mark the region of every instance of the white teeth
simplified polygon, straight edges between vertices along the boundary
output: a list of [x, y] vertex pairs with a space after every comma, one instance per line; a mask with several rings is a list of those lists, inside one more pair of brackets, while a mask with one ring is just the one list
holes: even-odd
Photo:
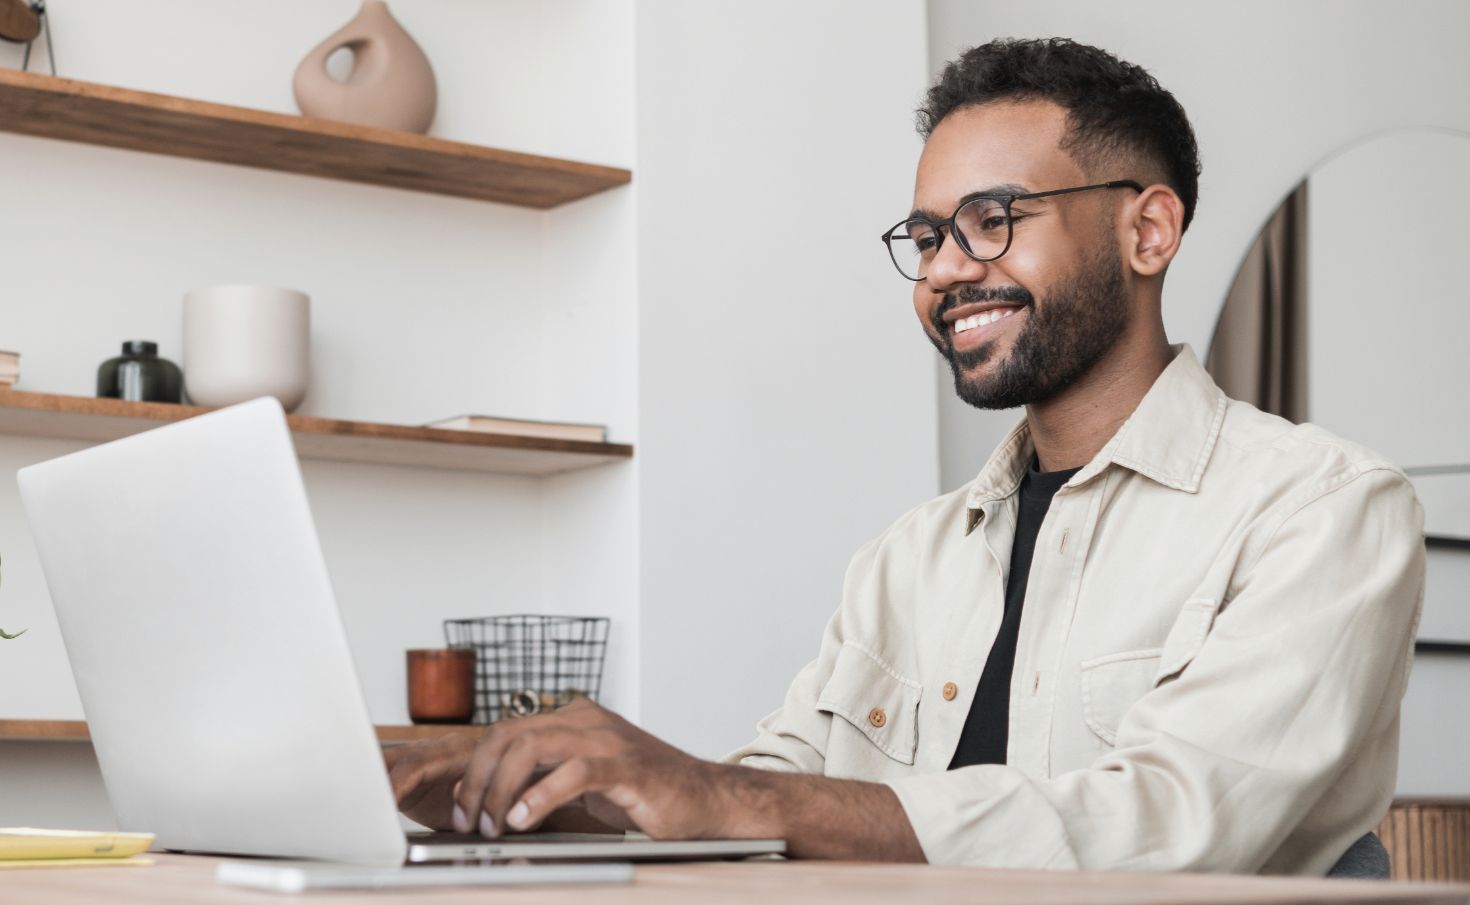
[[993, 309], [968, 317], [957, 320], [954, 324], [953, 331], [957, 334], [988, 325], [1012, 315], [1019, 309], [1009, 307], [1002, 309]]

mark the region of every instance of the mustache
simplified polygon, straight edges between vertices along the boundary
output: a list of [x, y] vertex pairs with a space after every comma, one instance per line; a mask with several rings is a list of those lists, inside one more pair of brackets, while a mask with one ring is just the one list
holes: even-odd
[[1005, 302], [1030, 307], [1034, 306], [1034, 296], [1027, 290], [1019, 285], [996, 287], [979, 287], [971, 285], [963, 285], [955, 292], [947, 293], [939, 306], [933, 311], [932, 322], [937, 334], [941, 336], [947, 336], [947, 326], [944, 320], [945, 315], [960, 305], [993, 302]]

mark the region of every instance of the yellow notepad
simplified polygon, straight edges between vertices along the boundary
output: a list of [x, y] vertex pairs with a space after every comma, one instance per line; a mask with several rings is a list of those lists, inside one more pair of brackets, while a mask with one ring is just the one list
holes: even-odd
[[154, 840], [154, 835], [146, 833], [96, 832], [22, 828], [0, 828], [0, 867], [4, 862], [61, 859], [123, 859], [147, 850]]
[[133, 857], [72, 858], [68, 857], [31, 860], [12, 860], [0, 859], [0, 871], [11, 869], [39, 868], [104, 867], [149, 866], [155, 863], [152, 859]]

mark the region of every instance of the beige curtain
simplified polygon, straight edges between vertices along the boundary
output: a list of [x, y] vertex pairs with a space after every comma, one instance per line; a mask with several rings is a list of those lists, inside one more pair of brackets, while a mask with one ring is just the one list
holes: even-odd
[[1227, 394], [1297, 423], [1307, 420], [1307, 326], [1306, 207], [1307, 185], [1304, 180], [1276, 211], [1257, 238], [1231, 286], [1206, 359], [1206, 368]]

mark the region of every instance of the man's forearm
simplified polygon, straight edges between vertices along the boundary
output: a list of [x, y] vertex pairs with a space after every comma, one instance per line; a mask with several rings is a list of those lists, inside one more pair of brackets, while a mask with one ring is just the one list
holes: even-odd
[[719, 765], [715, 778], [722, 792], [730, 819], [728, 830], [731, 836], [785, 838], [791, 857], [922, 863], [927, 860], [896, 794], [886, 785], [795, 773], [778, 772], [738, 766]]

